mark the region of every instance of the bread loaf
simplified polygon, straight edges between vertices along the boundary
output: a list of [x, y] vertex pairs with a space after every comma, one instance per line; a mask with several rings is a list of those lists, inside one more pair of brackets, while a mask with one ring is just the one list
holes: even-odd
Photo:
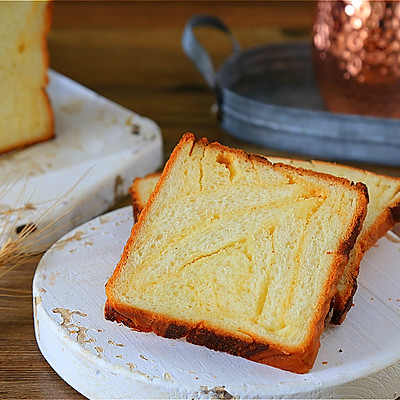
[[0, 140], [0, 153], [2, 153], [50, 139], [54, 136], [53, 116], [48, 97], [45, 90], [47, 83], [48, 56], [46, 44], [46, 36], [50, 28], [51, 14], [51, 4], [46, 1], [2, 1], [0, 5]]
[[143, 177], [139, 177], [134, 180], [129, 190], [132, 200], [133, 214], [136, 222], [140, 213], [144, 207], [147, 201], [154, 189], [162, 173], [153, 173]]
[[[331, 323], [340, 324], [344, 321], [345, 317], [353, 302], [353, 297], [357, 288], [357, 279], [361, 260], [366, 251], [372, 246], [391, 228], [400, 221], [400, 179], [355, 168], [327, 162], [294, 160], [284, 158], [268, 157], [269, 161], [273, 163], [284, 163], [345, 178], [355, 182], [359, 181], [364, 183], [368, 187], [369, 199], [368, 212], [360, 234], [354, 247], [350, 253], [349, 260], [342, 275], [339, 280], [337, 291], [332, 304], [333, 310]], [[132, 184], [130, 191], [134, 203], [134, 215], [136, 220], [146, 203], [149, 195], [154, 189], [161, 174], [152, 174], [151, 176], [140, 178]]]
[[120, 261], [106, 286], [107, 301], [105, 309], [106, 318], [123, 323], [137, 330], [150, 331], [168, 338], [185, 337], [187, 341], [294, 372], [305, 373], [312, 367], [319, 348], [319, 340], [336, 286], [361, 227], [366, 213], [368, 200], [365, 185], [351, 183], [347, 180], [281, 164], [272, 165], [267, 159], [202, 139], [196, 143], [193, 134], [186, 134], [174, 150], [156, 186], [132, 231]]

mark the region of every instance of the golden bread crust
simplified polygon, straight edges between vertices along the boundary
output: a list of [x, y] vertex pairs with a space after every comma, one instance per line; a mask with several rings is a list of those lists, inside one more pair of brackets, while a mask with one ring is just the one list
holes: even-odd
[[[50, 31], [51, 27], [53, 8], [53, 0], [49, 0], [46, 11], [46, 17], [45, 15], [46, 24], [45, 29], [42, 36], [42, 45], [45, 69], [45, 81], [46, 87], [48, 83], [49, 53], [47, 43], [47, 36]], [[47, 101], [47, 107], [50, 118], [50, 123], [48, 132], [44, 133], [40, 141], [46, 141], [51, 139], [55, 137], [55, 128], [54, 114], [51, 105], [49, 97], [45, 88], [43, 88], [42, 91]]]
[[128, 190], [131, 197], [133, 212], [134, 220], [137, 221], [140, 213], [143, 209], [148, 199], [143, 197], [139, 188], [140, 183], [148, 179], [156, 178], [160, 178], [161, 173], [155, 172], [156, 173], [149, 174], [144, 177], [139, 177], [135, 179], [132, 184]]
[[242, 150], [231, 149], [218, 143], [209, 143], [205, 138], [198, 140], [197, 145], [215, 148], [220, 151], [232, 153], [253, 163], [261, 163], [276, 169], [284, 170], [288, 175], [295, 174], [320, 178], [327, 180], [333, 184], [338, 183], [356, 192], [359, 200], [359, 205], [350, 226], [343, 236], [341, 244], [329, 270], [329, 278], [324, 282], [323, 295], [315, 306], [314, 318], [312, 322], [306, 338], [301, 347], [294, 349], [285, 348], [273, 343], [267, 343], [247, 333], [248, 341], [232, 332], [227, 332], [208, 325], [203, 321], [191, 324], [187, 322], [174, 320], [166, 316], [157, 315], [126, 304], [121, 304], [113, 298], [112, 288], [123, 267], [126, 263], [135, 239], [143, 224], [149, 211], [168, 175], [182, 147], [191, 142], [192, 149], [196, 142], [192, 133], [186, 133], [172, 153], [156, 186], [132, 230], [120, 260], [112, 276], [106, 285], [107, 302], [105, 308], [105, 317], [110, 320], [120, 322], [134, 329], [147, 332], [152, 331], [161, 336], [170, 338], [185, 337], [187, 341], [213, 349], [222, 351], [254, 361], [298, 373], [305, 373], [311, 369], [316, 357], [320, 345], [319, 338], [323, 331], [326, 317], [329, 311], [332, 299], [336, 292], [337, 283], [360, 231], [366, 214], [368, 196], [366, 186], [360, 183], [354, 184], [345, 179], [291, 166], [284, 164], [271, 164], [268, 159], [262, 156], [248, 154]]
[[121, 323], [135, 330], [145, 332], [153, 332], [159, 336], [171, 339], [185, 338], [187, 342], [198, 345], [204, 346], [210, 349], [218, 351], [222, 351], [235, 356], [243, 357], [252, 361], [269, 365], [282, 369], [297, 373], [307, 373], [312, 367], [320, 346], [319, 341], [313, 342], [310, 347], [302, 352], [288, 352], [256, 339], [249, 338], [247, 341], [242, 338], [236, 337], [230, 333], [217, 329], [208, 326], [204, 323], [192, 324], [186, 324], [182, 321], [173, 321], [161, 316], [153, 314], [143, 310], [126, 310], [122, 313], [118, 312], [111, 306], [108, 300], [105, 306], [105, 318], [111, 321]]
[[351, 308], [353, 304], [353, 299], [358, 287], [357, 282], [361, 262], [364, 255], [367, 250], [376, 244], [377, 241], [386, 234], [386, 232], [393, 228], [395, 224], [394, 216], [390, 208], [387, 208], [377, 219], [372, 227], [368, 230], [368, 234], [363, 236], [361, 239], [360, 244], [352, 264], [352, 268], [347, 279], [347, 284], [345, 290], [335, 294], [334, 300], [332, 305], [333, 311], [330, 322], [337, 325], [342, 324], [346, 317], [347, 313]]

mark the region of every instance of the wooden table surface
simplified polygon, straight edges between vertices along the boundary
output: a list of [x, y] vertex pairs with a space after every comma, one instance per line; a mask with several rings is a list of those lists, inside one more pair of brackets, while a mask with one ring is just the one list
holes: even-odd
[[[154, 120], [160, 125], [163, 134], [166, 159], [183, 133], [191, 130], [198, 137], [204, 136], [230, 146], [239, 147], [252, 152], [283, 156], [287, 154], [250, 145], [233, 138], [221, 130], [210, 110], [215, 98], [191, 63], [182, 52], [180, 43], [183, 27], [188, 18], [195, 13], [211, 13], [222, 17], [232, 29], [244, 48], [258, 44], [277, 41], [286, 41], [309, 38], [315, 3], [295, 1], [275, 2], [206, 1], [142, 2], [131, 1], [115, 2], [56, 1], [54, 5], [53, 24], [49, 39], [50, 63], [52, 68], [62, 73], [122, 105]], [[33, 327], [31, 289], [32, 279], [39, 257], [35, 257], [0, 278], [0, 399], [79, 399], [83, 397], [59, 378], [43, 358], [36, 344]], [[203, 31], [198, 33], [217, 65], [230, 53], [230, 47], [225, 36]], [[400, 168], [367, 167], [400, 177]]]

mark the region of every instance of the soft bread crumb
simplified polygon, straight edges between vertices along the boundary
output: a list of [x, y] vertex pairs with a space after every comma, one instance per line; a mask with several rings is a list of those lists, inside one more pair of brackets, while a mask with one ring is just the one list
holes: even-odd
[[52, 138], [54, 134], [54, 124], [52, 111], [45, 89], [47, 82], [48, 55], [46, 44], [46, 36], [50, 28], [51, 12], [52, 5], [47, 1], [2, 1], [0, 5], [0, 79], [1, 83], [0, 94], [0, 153], [23, 147]]
[[[390, 240], [397, 241], [385, 233], [400, 221], [400, 213], [395, 211], [400, 208], [400, 178], [377, 174], [369, 171], [332, 163], [317, 161], [310, 162], [306, 161], [272, 157], [266, 157], [273, 163], [283, 163], [332, 175], [345, 178], [354, 182], [360, 181], [367, 185], [369, 193], [369, 202], [367, 215], [363, 225], [362, 230], [353, 249], [350, 253], [348, 262], [343, 273], [340, 278], [332, 310], [333, 319], [329, 318], [333, 323], [339, 324], [343, 322], [348, 310], [347, 305], [352, 305], [352, 300], [356, 287], [356, 280], [358, 276], [360, 262], [366, 251], [372, 246], [378, 247], [376, 241], [385, 235]], [[134, 210], [135, 220], [137, 218], [155, 187], [161, 174], [153, 174], [134, 182], [131, 187], [131, 193]], [[333, 254], [329, 250], [326, 254]]]
[[319, 339], [338, 280], [366, 213], [367, 195], [363, 184], [352, 185], [349, 181], [280, 164], [274, 166], [263, 157], [250, 155], [240, 150], [230, 149], [205, 139], [195, 142], [193, 135], [186, 134], [172, 154], [156, 187], [133, 229], [121, 260], [106, 287], [107, 294], [106, 317], [144, 331], [153, 331], [160, 335], [173, 338], [186, 337], [188, 341], [295, 372], [307, 372], [313, 364], [319, 347]]

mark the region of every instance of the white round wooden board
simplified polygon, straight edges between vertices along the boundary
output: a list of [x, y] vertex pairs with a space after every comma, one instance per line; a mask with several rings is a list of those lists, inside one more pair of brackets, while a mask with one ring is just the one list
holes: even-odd
[[191, 344], [183, 340], [170, 340], [148, 333], [135, 332], [124, 326], [104, 319], [104, 306], [106, 299], [104, 286], [118, 261], [133, 224], [131, 207], [127, 207], [97, 218], [77, 228], [58, 241], [45, 255], [38, 266], [33, 284], [35, 329], [38, 345], [45, 358], [60, 376], [80, 393], [92, 399], [207, 398], [355, 398], [395, 398], [400, 396], [400, 239], [390, 232], [366, 254], [361, 266], [358, 291], [355, 297], [355, 305], [341, 326], [328, 326], [321, 338], [321, 348], [312, 371], [303, 375], [291, 373]]
[[56, 137], [52, 140], [2, 155], [0, 159], [0, 182], [2, 195], [0, 199], [0, 241], [4, 241], [15, 233], [10, 231], [10, 227], [33, 224], [37, 227], [34, 239], [26, 240], [30, 251], [43, 251], [73, 228], [109, 210], [121, 198], [126, 195], [134, 178], [156, 171], [163, 164], [163, 141], [160, 129], [155, 122], [115, 103], [70, 79], [54, 71], [49, 71], [49, 84], [47, 89], [54, 114]]

